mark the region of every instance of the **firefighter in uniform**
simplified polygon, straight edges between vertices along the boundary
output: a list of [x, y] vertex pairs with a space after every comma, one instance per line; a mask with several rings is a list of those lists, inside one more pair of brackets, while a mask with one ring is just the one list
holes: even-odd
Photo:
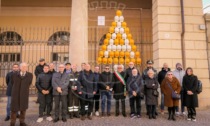
[[68, 103], [69, 101], [68, 106], [69, 104], [68, 109], [68, 110], [70, 114], [70, 118], [73, 119], [73, 117], [79, 118], [79, 99], [77, 89], [77, 79], [79, 76], [79, 72], [77, 71], [77, 67], [74, 63], [72, 66], [72, 71], [69, 75], [70, 79], [69, 85], [68, 96]]

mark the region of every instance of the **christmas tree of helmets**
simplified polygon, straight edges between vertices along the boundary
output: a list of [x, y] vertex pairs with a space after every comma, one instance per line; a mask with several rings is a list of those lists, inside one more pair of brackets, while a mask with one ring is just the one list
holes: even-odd
[[103, 45], [101, 45], [97, 60], [98, 64], [129, 64], [129, 62], [132, 62], [139, 65], [140, 64], [141, 64], [140, 52], [138, 51], [133, 39], [129, 29], [127, 26], [127, 24], [124, 20], [124, 17], [122, 16], [122, 12], [119, 10], [116, 11], [116, 15], [114, 18], [115, 21], [113, 22], [112, 23], [108, 33], [107, 32], [106, 37], [104, 40]]

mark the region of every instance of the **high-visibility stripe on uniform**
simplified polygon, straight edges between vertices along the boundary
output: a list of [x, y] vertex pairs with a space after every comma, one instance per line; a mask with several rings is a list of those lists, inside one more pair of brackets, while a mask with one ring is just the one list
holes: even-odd
[[73, 109], [74, 112], [78, 111], [80, 109]]
[[86, 105], [85, 108], [85, 110], [88, 110], [88, 105]]

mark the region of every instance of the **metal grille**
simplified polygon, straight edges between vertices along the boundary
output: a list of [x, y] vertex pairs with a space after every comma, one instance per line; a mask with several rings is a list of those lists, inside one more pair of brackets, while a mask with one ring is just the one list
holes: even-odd
[[[45, 62], [49, 63], [54, 62], [56, 70], [59, 63], [66, 63], [69, 59], [69, 47], [70, 37], [69, 28], [46, 28], [42, 27], [38, 28], [10, 28], [0, 27], [0, 95], [5, 95], [7, 86], [5, 82], [5, 78], [7, 73], [11, 70], [12, 65], [15, 63], [26, 62], [29, 64], [28, 71], [34, 73], [35, 68], [38, 63], [39, 58], [45, 58]], [[137, 46], [137, 50], [141, 52], [142, 64], [137, 67], [141, 70], [145, 68], [145, 63], [147, 59], [152, 59], [152, 51], [151, 30], [145, 30], [138, 28], [132, 28], [131, 26], [130, 30], [132, 33], [134, 39]], [[108, 27], [99, 27], [95, 26], [88, 28], [88, 55], [89, 63], [93, 66], [97, 64], [96, 59], [98, 55], [100, 40], [103, 40], [103, 35], [108, 32]], [[31, 95], [36, 93], [35, 82], [35, 75], [30, 90]], [[79, 48], [79, 46], [75, 48]]]

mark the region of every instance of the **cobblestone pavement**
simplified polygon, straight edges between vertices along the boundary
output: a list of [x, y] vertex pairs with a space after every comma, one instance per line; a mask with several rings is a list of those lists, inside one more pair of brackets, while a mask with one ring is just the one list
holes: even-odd
[[[161, 115], [160, 113], [156, 120], [155, 119], [149, 120], [147, 116], [145, 114], [145, 107], [143, 102], [142, 105], [142, 118], [138, 119], [130, 119], [129, 114], [129, 105], [127, 100], [126, 105], [128, 115], [126, 118], [122, 116], [115, 117], [114, 113], [109, 117], [104, 117], [102, 118], [93, 116], [93, 120], [88, 120], [87, 118], [84, 122], [79, 119], [68, 119], [66, 123], [60, 121], [56, 123], [46, 121], [45, 119], [42, 123], [37, 123], [36, 121], [38, 117], [38, 105], [34, 103], [35, 98], [30, 98], [29, 107], [27, 111], [26, 118], [26, 123], [30, 125], [31, 126], [210, 126], [210, 109], [202, 110], [198, 110], [197, 113], [197, 120], [196, 122], [188, 121], [187, 122], [186, 117], [182, 116], [177, 117], [177, 121], [168, 121], [167, 118], [168, 114]], [[0, 126], [9, 126], [9, 121], [7, 122], [4, 121], [5, 115], [6, 102], [6, 98], [2, 98], [0, 104]], [[112, 103], [112, 112], [114, 112], [113, 107], [114, 109], [114, 103]], [[19, 126], [19, 121], [17, 120], [15, 125]]]

